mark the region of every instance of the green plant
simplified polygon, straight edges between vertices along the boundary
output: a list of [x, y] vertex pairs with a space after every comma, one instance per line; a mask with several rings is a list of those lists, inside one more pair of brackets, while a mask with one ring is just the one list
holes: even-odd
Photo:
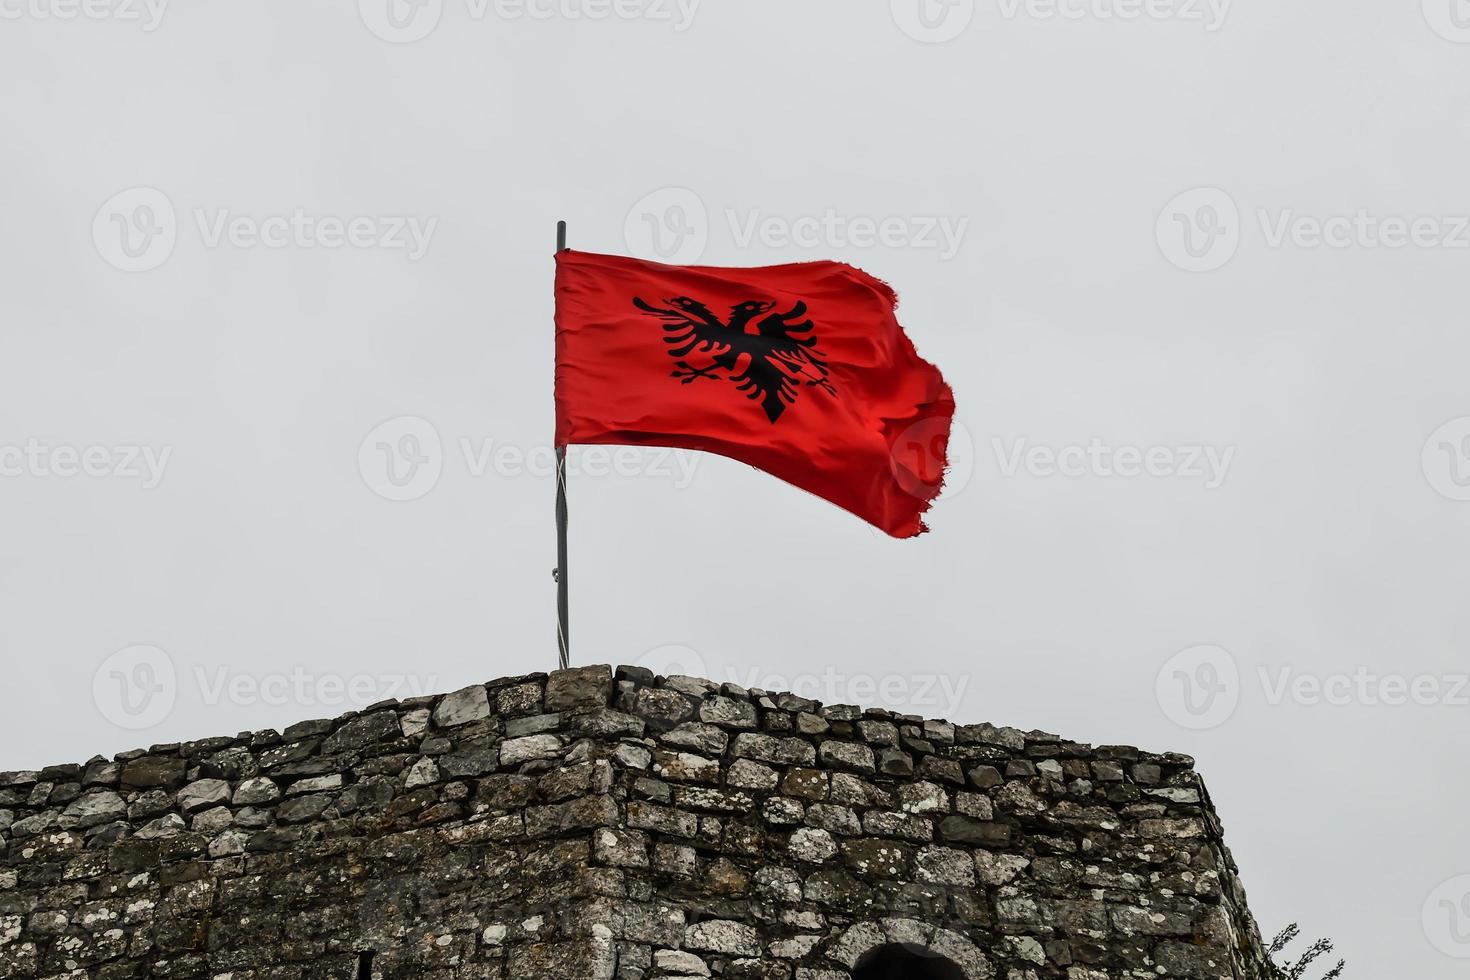
[[[1294, 960], [1288, 954], [1285, 960], [1277, 961], [1288, 946], [1300, 936], [1300, 927], [1294, 923], [1281, 931], [1270, 944], [1268, 953], [1274, 973], [1273, 980], [1302, 980], [1310, 966], [1321, 957], [1332, 952], [1334, 947], [1330, 940], [1320, 939], [1312, 943], [1300, 957]], [[1346, 962], [1340, 959], [1337, 964], [1322, 976], [1321, 980], [1338, 980], [1344, 972]]]

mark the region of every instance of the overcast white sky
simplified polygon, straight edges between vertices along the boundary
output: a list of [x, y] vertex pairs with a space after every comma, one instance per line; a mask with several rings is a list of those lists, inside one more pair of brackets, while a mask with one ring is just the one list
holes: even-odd
[[736, 266], [840, 257], [894, 284], [913, 340], [954, 384], [967, 450], [924, 539], [892, 542], [818, 499], [722, 458], [577, 457], [572, 482], [574, 659], [684, 667], [723, 680], [1197, 755], [1265, 932], [1291, 921], [1336, 938], [1358, 977], [1460, 978], [1470, 955], [1470, 838], [1466, 838], [1470, 528], [1470, 340], [1464, 304], [1470, 249], [1470, 2], [1134, 0], [893, 0], [623, 0], [600, 8], [547, 0], [379, 0], [209, 5], [113, 0], [0, 0], [0, 645], [6, 665], [0, 768], [34, 767], [154, 743], [267, 727], [554, 664], [550, 248], [561, 216], [576, 248]]

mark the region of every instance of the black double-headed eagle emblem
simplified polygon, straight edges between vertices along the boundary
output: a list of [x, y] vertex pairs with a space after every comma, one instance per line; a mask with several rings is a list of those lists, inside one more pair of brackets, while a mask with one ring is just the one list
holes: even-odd
[[[747, 300], [731, 307], [728, 318], [722, 319], [700, 301], [679, 295], [656, 307], [636, 297], [633, 304], [645, 313], [664, 321], [668, 353], [677, 362], [671, 376], [688, 386], [703, 379], [732, 382], [749, 400], [758, 401], [769, 421], [774, 425], [805, 388], [820, 388], [835, 397], [828, 364], [817, 345], [806, 303], [799, 300], [787, 313], [776, 312], [777, 303], [763, 300]], [[711, 357], [709, 364], [693, 364], [688, 358], [697, 354]]]

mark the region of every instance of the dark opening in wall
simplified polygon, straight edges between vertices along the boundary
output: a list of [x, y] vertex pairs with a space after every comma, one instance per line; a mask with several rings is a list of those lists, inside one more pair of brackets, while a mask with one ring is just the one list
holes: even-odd
[[853, 980], [967, 980], [965, 975], [955, 963], [921, 947], [899, 944], [891, 944], [878, 947], [865, 954], [858, 962], [852, 973]]
[[372, 967], [374, 956], [374, 951], [360, 951], [357, 956], [356, 980], [371, 980], [372, 976]]

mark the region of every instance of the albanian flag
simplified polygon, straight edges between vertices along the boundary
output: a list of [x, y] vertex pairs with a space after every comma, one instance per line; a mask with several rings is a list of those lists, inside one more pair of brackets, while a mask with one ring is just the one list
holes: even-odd
[[918, 356], [895, 316], [896, 295], [886, 284], [851, 266], [828, 261], [757, 268], [683, 267], [566, 250], [556, 254], [556, 444], [632, 444], [708, 451], [747, 463], [842, 507], [896, 537], [911, 537], [927, 530], [921, 518], [941, 489], [954, 404], [952, 393], [938, 369]]

